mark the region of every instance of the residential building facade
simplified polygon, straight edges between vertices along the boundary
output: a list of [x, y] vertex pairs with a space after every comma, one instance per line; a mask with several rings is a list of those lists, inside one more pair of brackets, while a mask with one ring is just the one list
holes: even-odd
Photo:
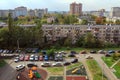
[[75, 3], [71, 3], [70, 6], [70, 14], [75, 15], [82, 15], [82, 5], [83, 4], [79, 3], [78, 4], [74, 2]]
[[35, 11], [31, 9], [29, 10], [28, 11], [28, 16], [34, 17], [35, 15]]
[[35, 11], [35, 16], [41, 18], [44, 14], [44, 9], [37, 9], [33, 10]]
[[15, 16], [17, 17], [22, 16], [26, 16], [27, 14], [27, 8], [23, 6], [15, 8]]
[[8, 17], [8, 14], [11, 13], [12, 13], [12, 17], [15, 18], [15, 10], [0, 10], [0, 17]]
[[113, 7], [111, 8], [110, 17], [120, 17], [120, 7]]
[[108, 25], [95, 25], [89, 26], [91, 25], [87, 26], [89, 25], [43, 25], [43, 28], [42, 26], [44, 33], [44, 35], [48, 38], [46, 39], [55, 41], [60, 38], [70, 36], [73, 40], [74, 41], [76, 40], [78, 36], [80, 36], [84, 35], [88, 32], [91, 32], [94, 36], [95, 38], [100, 40], [102, 41], [114, 43], [120, 43], [120, 25], [112, 25], [114, 26]]
[[8, 14], [11, 13], [12, 13], [13, 18], [21, 16], [31, 16], [31, 17], [35, 16], [41, 18], [43, 15], [48, 13], [48, 9], [47, 8], [43, 9], [39, 9], [31, 10], [33, 9], [27, 10], [27, 7], [21, 6], [22, 7], [18, 7], [13, 10], [9, 9], [11, 10], [0, 10], [0, 17], [8, 17]]

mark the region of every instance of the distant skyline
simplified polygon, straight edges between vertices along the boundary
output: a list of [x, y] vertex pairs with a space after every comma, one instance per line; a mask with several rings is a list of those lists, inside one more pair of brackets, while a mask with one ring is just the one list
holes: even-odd
[[34, 9], [39, 8], [37, 9], [41, 8], [40, 9], [44, 8], [48, 8], [48, 11], [69, 11], [69, 6], [72, 2], [81, 3], [83, 4], [83, 11], [89, 11], [103, 9], [107, 9], [105, 10], [110, 11], [111, 7], [120, 7], [120, 0], [0, 0], [0, 9], [13, 9], [20, 6], [24, 6], [28, 8], [29, 9]]

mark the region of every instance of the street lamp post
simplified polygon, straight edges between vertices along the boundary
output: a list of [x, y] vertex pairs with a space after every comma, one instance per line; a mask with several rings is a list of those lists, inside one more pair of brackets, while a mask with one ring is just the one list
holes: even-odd
[[102, 80], [103, 80], [103, 74], [104, 68], [103, 70], [104, 66], [104, 64], [103, 62], [102, 69]]

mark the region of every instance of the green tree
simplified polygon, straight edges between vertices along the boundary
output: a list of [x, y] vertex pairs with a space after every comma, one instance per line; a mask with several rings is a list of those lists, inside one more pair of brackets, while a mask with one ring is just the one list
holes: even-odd
[[119, 25], [120, 24], [120, 20], [117, 19], [115, 22], [115, 24]]
[[42, 47], [44, 42], [43, 37], [43, 32], [42, 27], [41, 20], [37, 20], [36, 24], [38, 25], [35, 27], [35, 36], [34, 34], [35, 38], [35, 44], [38, 44], [39, 47]]
[[83, 19], [81, 23], [83, 25], [87, 25], [88, 23], [88, 21], [84, 19]]
[[75, 45], [79, 47], [83, 47], [84, 45], [84, 36], [82, 36], [78, 38], [75, 44]]
[[69, 47], [72, 45], [72, 39], [69, 37], [68, 36], [64, 42], [64, 46]]
[[55, 52], [55, 49], [51, 49], [47, 51], [48, 56], [54, 56]]
[[96, 47], [95, 46], [95, 39], [93, 35], [89, 32], [85, 35], [84, 42], [85, 40], [85, 47], [90, 48]]
[[8, 28], [10, 32], [10, 34], [13, 30], [13, 23], [12, 14], [10, 12], [8, 15]]

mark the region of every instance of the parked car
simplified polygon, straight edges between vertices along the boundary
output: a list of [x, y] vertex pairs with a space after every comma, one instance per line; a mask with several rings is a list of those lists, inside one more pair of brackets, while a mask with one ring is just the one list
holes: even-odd
[[69, 54], [68, 57], [75, 57], [75, 54]]
[[55, 59], [53, 58], [55, 57], [51, 56], [50, 55], [49, 60], [53, 61]]
[[39, 57], [40, 62], [41, 61], [43, 61], [43, 56], [41, 54]]
[[109, 50], [108, 53], [111, 54], [116, 52], [113, 50]]
[[21, 51], [22, 50], [18, 50], [18, 49], [13, 52], [15, 53], [20, 53]]
[[8, 50], [3, 50], [2, 54], [3, 53], [4, 55], [7, 51]]
[[67, 54], [67, 53], [63, 51], [60, 52], [65, 55]]
[[19, 61], [19, 57], [15, 57], [14, 60], [14, 62], [18, 62]]
[[59, 59], [59, 61], [63, 61], [64, 60], [62, 56], [60, 56]]
[[111, 57], [111, 54], [108, 53], [104, 55], [107, 57]]
[[25, 60], [24, 59], [24, 56], [20, 56], [19, 59], [21, 61]]
[[48, 56], [46, 54], [44, 57], [45, 62], [46, 61], [48, 61]]
[[66, 66], [70, 65], [72, 63], [68, 62], [64, 62], [63, 65]]
[[89, 55], [86, 55], [85, 58], [88, 59], [93, 59], [93, 57]]
[[35, 56], [33, 55], [31, 55], [29, 59], [30, 61], [34, 61]]
[[105, 51], [103, 50], [99, 50], [98, 53], [103, 54], [105, 54]]
[[8, 52], [12, 54], [12, 53], [15, 51], [11, 50]]
[[117, 53], [120, 53], [120, 50], [118, 50]]
[[29, 59], [29, 55], [26, 55], [24, 59], [26, 61], [30, 60]]
[[41, 66], [44, 67], [50, 67], [51, 65], [51, 63], [49, 62], [45, 62], [41, 63]]
[[77, 52], [76, 51], [72, 51], [69, 53], [73, 54], [77, 54]]
[[88, 53], [84, 50], [79, 53], [83, 54], [87, 54]]
[[17, 72], [18, 71], [24, 69], [25, 67], [25, 65], [19, 65], [17, 66], [16, 67]]
[[0, 52], [1, 53], [4, 51], [1, 49]]
[[27, 67], [35, 67], [33, 66], [38, 67], [36, 64], [33, 63], [29, 63], [28, 62]]
[[97, 51], [94, 50], [90, 51], [90, 53], [95, 54], [96, 52]]
[[76, 59], [72, 59], [71, 63], [75, 63], [79, 61], [78, 60], [76, 57]]
[[7, 50], [6, 53], [7, 54], [11, 51]]
[[51, 65], [55, 67], [59, 67], [63, 66], [62, 62], [56, 62]]
[[62, 53], [57, 53], [55, 56], [54, 60], [57, 61], [63, 61], [63, 57]]
[[35, 61], [38, 61], [39, 60], [39, 56], [37, 55], [35, 55]]
[[55, 55], [54, 61], [59, 61], [59, 58], [56, 56]]

